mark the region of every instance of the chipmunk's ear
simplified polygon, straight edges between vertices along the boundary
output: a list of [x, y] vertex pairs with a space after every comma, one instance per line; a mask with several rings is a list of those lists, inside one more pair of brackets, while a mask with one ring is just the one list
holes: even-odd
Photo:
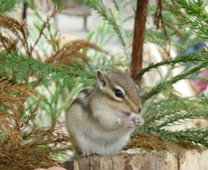
[[124, 73], [130, 76], [130, 71], [127, 67], [124, 71]]
[[97, 74], [98, 82], [101, 87], [107, 86], [106, 85], [107, 81], [105, 75], [105, 73], [99, 70], [98, 69]]

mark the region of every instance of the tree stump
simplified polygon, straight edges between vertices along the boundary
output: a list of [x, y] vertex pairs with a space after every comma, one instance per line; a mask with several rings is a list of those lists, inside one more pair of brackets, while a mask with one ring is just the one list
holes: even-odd
[[208, 170], [208, 149], [199, 149], [195, 150], [190, 150], [168, 151], [163, 151], [150, 153], [130, 154], [126, 154], [106, 156], [99, 156], [88, 158], [83, 158], [78, 160], [72, 161], [67, 161], [67, 169], [70, 170]]

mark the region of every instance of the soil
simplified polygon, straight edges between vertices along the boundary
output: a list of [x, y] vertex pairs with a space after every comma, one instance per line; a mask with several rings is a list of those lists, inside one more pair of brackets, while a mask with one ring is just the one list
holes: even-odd
[[174, 143], [166, 141], [159, 137], [159, 136], [155, 134], [151, 134], [147, 133], [149, 134], [135, 134], [131, 136], [131, 140], [130, 143], [128, 143], [125, 149], [126, 151], [127, 149], [140, 148], [145, 150], [148, 152], [158, 151], [169, 150], [174, 150], [191, 149], [198, 149], [201, 147], [190, 143], [190, 142], [183, 140], [177, 140], [179, 141], [178, 143]]

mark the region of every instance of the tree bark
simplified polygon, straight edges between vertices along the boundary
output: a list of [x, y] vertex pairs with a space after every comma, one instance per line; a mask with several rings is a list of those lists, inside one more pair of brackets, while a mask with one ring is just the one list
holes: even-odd
[[141, 81], [141, 77], [140, 77], [136, 75], [141, 71], [142, 67], [143, 57], [143, 47], [145, 32], [145, 27], [147, 15], [148, 4], [149, 0], [138, 0], [137, 2], [137, 6], [135, 15], [134, 26], [134, 33], [132, 49], [132, 57], [130, 67], [132, 79], [133, 78], [136, 82], [140, 87]]
[[199, 149], [197, 150], [189, 150], [169, 151], [165, 151], [149, 153], [133, 154], [129, 155], [129, 154], [106, 156], [99, 156], [88, 158], [84, 158], [79, 160], [73, 161], [69, 161], [67, 169], [70, 170], [163, 170], [167, 169], [174, 170], [208, 170], [208, 163], [207, 159], [208, 157], [208, 149]]

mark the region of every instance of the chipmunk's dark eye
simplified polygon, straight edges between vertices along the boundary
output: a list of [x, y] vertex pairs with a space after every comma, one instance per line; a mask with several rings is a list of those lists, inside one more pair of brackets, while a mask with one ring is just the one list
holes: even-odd
[[117, 89], [114, 89], [115, 95], [118, 97], [123, 98], [124, 96], [121, 90]]

